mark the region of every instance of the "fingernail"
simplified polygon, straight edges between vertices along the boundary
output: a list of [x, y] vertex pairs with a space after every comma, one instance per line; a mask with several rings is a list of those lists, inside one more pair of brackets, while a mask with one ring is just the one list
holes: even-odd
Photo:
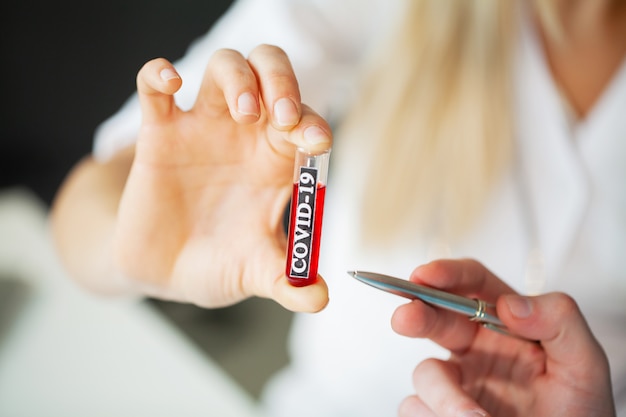
[[530, 316], [532, 312], [532, 307], [529, 299], [528, 298], [515, 295], [506, 296], [505, 300], [513, 316], [520, 318], [526, 318]]
[[296, 107], [292, 100], [285, 98], [280, 98], [274, 105], [274, 113], [275, 119], [278, 125], [283, 126], [292, 126], [298, 123], [299, 115]]
[[167, 67], [169, 68], [165, 68], [160, 72], [160, 76], [162, 80], [167, 81], [174, 79], [180, 78], [179, 74], [171, 68]]
[[240, 114], [245, 115], [253, 115], [258, 116], [259, 114], [257, 108], [257, 103], [255, 98], [251, 92], [247, 92], [242, 94], [238, 97], [237, 104], [237, 110]]
[[328, 135], [324, 130], [317, 126], [308, 126], [304, 131], [303, 135], [306, 142], [311, 145], [317, 145], [331, 141]]

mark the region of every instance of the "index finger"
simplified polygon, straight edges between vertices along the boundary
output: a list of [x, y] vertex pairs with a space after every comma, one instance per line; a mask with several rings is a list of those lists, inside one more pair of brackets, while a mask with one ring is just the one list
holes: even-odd
[[446, 259], [444, 260], [437, 260], [418, 267], [411, 273], [410, 280], [417, 283], [471, 298], [477, 298], [494, 303], [500, 295], [514, 293], [516, 292], [481, 263], [472, 259], [462, 259], [458, 260]]
[[[428, 338], [446, 349], [453, 351], [463, 351], [471, 344], [479, 330], [477, 323], [469, 320], [463, 315], [432, 307], [420, 301], [415, 300], [409, 304], [404, 305], [397, 308], [392, 318], [392, 326], [397, 333], [412, 337]], [[488, 269], [477, 261], [469, 259], [459, 260], [437, 260], [416, 268], [411, 275], [410, 280], [416, 283], [466, 297], [482, 299], [492, 303], [496, 301], [501, 294], [509, 294], [515, 292]]]

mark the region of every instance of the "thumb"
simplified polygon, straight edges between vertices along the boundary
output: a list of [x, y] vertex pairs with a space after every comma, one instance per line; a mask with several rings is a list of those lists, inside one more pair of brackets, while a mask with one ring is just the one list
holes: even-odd
[[576, 302], [566, 294], [560, 293], [552, 293], [534, 297], [526, 297], [510, 294], [499, 298], [497, 307], [499, 316], [511, 331], [521, 336], [540, 342], [549, 360], [569, 370], [601, 368], [607, 370], [608, 366], [604, 352], [592, 333]]
[[312, 285], [301, 287], [295, 287], [290, 284], [285, 276], [283, 276], [275, 281], [272, 288], [272, 298], [284, 307], [292, 311], [299, 312], [305, 312], [312, 313], [321, 311], [327, 304], [329, 300], [328, 293], [328, 288], [326, 283], [322, 277], [318, 275], [317, 281]]
[[142, 67], [137, 76], [137, 90], [142, 112], [144, 122], [149, 123], [157, 122], [171, 115], [176, 107], [173, 95], [182, 85], [182, 80], [170, 62], [162, 58], [157, 58], [148, 62]]
[[324, 279], [319, 274], [316, 281], [311, 285], [299, 287], [294, 286], [289, 283], [284, 273], [286, 259], [284, 249], [275, 248], [270, 255], [266, 253], [262, 260], [266, 268], [256, 270], [265, 270], [267, 272], [250, 275], [248, 282], [244, 285], [251, 295], [272, 299], [287, 309], [296, 312], [303, 312], [312, 313], [321, 311], [327, 304], [329, 300], [328, 295], [328, 288]]

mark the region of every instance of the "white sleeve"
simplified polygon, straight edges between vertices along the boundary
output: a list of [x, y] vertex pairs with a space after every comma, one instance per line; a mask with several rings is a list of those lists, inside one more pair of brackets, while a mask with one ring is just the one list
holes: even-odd
[[[290, 58], [299, 81], [303, 101], [324, 116], [331, 119], [340, 113], [353, 87], [357, 66], [370, 46], [375, 42], [395, 8], [389, 6], [384, 0], [370, 1], [367, 8], [358, 0], [239, 0], [234, 2], [228, 11], [219, 19], [207, 34], [193, 42], [183, 58], [174, 63], [183, 80], [182, 88], [175, 96], [178, 105], [185, 110], [191, 108], [196, 98], [207, 62], [214, 51], [220, 48], [233, 48], [246, 55], [256, 46], [263, 43], [277, 45], [284, 49]], [[96, 129], [93, 154], [98, 160], [106, 160], [119, 150], [135, 141], [140, 124], [141, 115], [137, 97], [134, 93], [117, 113], [105, 121]]]

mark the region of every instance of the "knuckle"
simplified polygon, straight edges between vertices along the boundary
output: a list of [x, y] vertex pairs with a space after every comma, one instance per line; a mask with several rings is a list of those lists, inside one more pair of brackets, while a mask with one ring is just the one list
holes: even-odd
[[282, 72], [279, 70], [272, 70], [265, 74], [265, 79], [273, 85], [280, 86], [295, 86], [295, 79], [293, 75]]
[[237, 66], [232, 68], [228, 74], [224, 74], [224, 78], [230, 81], [240, 85], [251, 85], [256, 84], [256, 77], [253, 72], [249, 71], [246, 67]]
[[233, 49], [224, 48], [213, 52], [208, 62], [207, 67], [207, 72], [214, 75], [218, 74], [222, 75], [226, 74], [230, 74], [234, 71], [238, 71], [243, 72], [244, 63], [245, 61], [241, 53]]
[[565, 316], [569, 315], [573, 313], [577, 313], [579, 310], [577, 302], [572, 297], [567, 294], [563, 293], [555, 293], [555, 299], [556, 301], [554, 305], [555, 313], [558, 313], [560, 315]]
[[469, 266], [474, 269], [477, 269], [484, 268], [484, 266], [481, 262], [474, 258], [466, 258], [462, 260], [466, 262], [467, 262], [468, 266]]
[[215, 51], [212, 55], [209, 62], [213, 64], [218, 63], [225, 61], [229, 61], [234, 59], [239, 60], [243, 59], [242, 54], [238, 51], [233, 49], [227, 48], [223, 48]]
[[398, 408], [398, 417], [409, 417], [417, 415], [415, 412], [419, 410], [420, 401], [417, 396], [413, 395], [403, 399]]
[[257, 46], [250, 52], [250, 56], [263, 55], [277, 55], [286, 57], [287, 55], [285, 51], [280, 47], [276, 45], [264, 43]]
[[151, 73], [156, 72], [161, 68], [168, 65], [171, 65], [167, 59], [159, 57], [160, 58], [155, 58], [150, 60], [143, 64], [143, 65], [138, 72], [137, 77], [144, 77]]
[[219, 84], [226, 85], [252, 85], [256, 83], [256, 78], [241, 53], [233, 49], [224, 48], [214, 52], [209, 61], [207, 68], [207, 74], [215, 81]]
[[438, 375], [442, 372], [442, 364], [440, 360], [435, 358], [427, 358], [418, 363], [415, 367], [412, 374], [412, 381], [415, 391], [418, 395], [426, 391], [431, 381], [438, 379]]
[[439, 372], [441, 365], [439, 360], [434, 358], [427, 358], [420, 362], [415, 368], [413, 372], [413, 377], [414, 381], [418, 380], [422, 378], [422, 376], [429, 375]]
[[[145, 63], [138, 72], [135, 79], [138, 93], [150, 94], [157, 93], [173, 94], [180, 86], [182, 81], [176, 70], [170, 62], [164, 58], [155, 58]], [[171, 81], [176, 78], [179, 81]], [[169, 72], [163, 72], [167, 70]]]
[[266, 77], [292, 80], [294, 76], [290, 61], [286, 53], [279, 47], [273, 45], [263, 44], [256, 47], [249, 55], [248, 60], [252, 66]]

